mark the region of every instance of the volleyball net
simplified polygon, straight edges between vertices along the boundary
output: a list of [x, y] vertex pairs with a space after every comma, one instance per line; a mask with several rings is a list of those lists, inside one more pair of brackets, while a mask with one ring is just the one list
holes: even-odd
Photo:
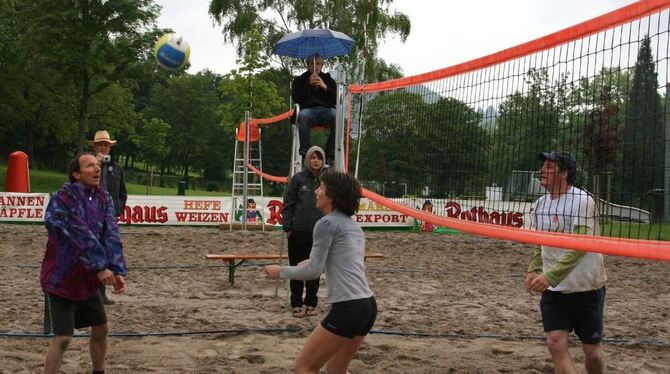
[[[515, 47], [457, 65], [419, 75], [375, 83], [349, 86], [346, 103], [345, 168], [362, 182], [365, 198], [416, 219], [423, 227], [443, 227], [494, 238], [625, 256], [670, 261], [670, 94], [668, 57], [670, 53], [670, 2], [658, 0], [645, 0]], [[576, 213], [549, 201], [540, 206], [536, 202], [547, 194], [547, 180], [542, 181], [540, 154], [554, 151], [569, 152], [576, 162], [570, 173], [571, 184], [583, 191], [593, 204], [580, 205]], [[565, 222], [594, 222], [589, 232], [578, 234], [562, 233]], [[549, 221], [548, 231], [536, 231], [540, 207], [551, 221], [566, 214], [569, 219], [556, 225]], [[250, 165], [250, 170], [274, 182], [286, 182], [286, 177], [277, 177]], [[584, 197], [572, 197], [571, 204]], [[275, 117], [262, 122], [277, 122]]]
[[[670, 132], [668, 68], [670, 18], [667, 1], [641, 1], [550, 35], [471, 61], [420, 75], [371, 84], [350, 86], [347, 151], [349, 156], [348, 171], [356, 175], [366, 189], [366, 197], [430, 223], [477, 234], [531, 243], [639, 257], [670, 259], [668, 241], [670, 226]], [[532, 231], [535, 202], [547, 192], [542, 182], [540, 152], [568, 151], [576, 160], [573, 184], [587, 193], [593, 201], [594, 209], [582, 212], [575, 220], [596, 219], [598, 228], [589, 236]]]

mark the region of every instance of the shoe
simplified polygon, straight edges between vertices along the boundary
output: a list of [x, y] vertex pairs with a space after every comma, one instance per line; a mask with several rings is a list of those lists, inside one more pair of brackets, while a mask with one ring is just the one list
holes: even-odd
[[116, 302], [106, 297], [104, 297], [103, 300], [103, 304], [106, 305], [114, 305], [115, 303]]
[[306, 309], [305, 314], [308, 316], [315, 316], [319, 314], [315, 307], [309, 306], [307, 306]]
[[304, 308], [302, 307], [294, 307], [292, 313], [293, 317], [298, 318], [300, 318], [304, 317], [306, 312]]

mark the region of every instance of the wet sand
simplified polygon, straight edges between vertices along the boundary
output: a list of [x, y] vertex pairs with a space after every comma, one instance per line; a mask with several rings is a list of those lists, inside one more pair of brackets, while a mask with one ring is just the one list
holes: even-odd
[[[325, 279], [320, 290], [320, 315], [299, 319], [291, 317], [286, 282], [268, 280], [257, 265], [238, 267], [235, 286], [229, 284], [227, 267], [221, 262], [204, 259], [204, 253], [278, 252], [282, 241], [280, 232], [233, 232], [210, 228], [166, 227], [122, 227], [122, 232], [129, 268], [129, 292], [111, 297], [118, 303], [107, 308], [111, 331], [107, 373], [163, 372], [168, 373], [289, 373], [308, 334], [327, 312]], [[387, 257], [368, 261], [368, 277], [380, 308], [375, 328], [349, 366], [352, 373], [551, 373], [553, 368], [544, 343], [539, 308], [539, 297], [527, 294], [522, 285], [532, 246], [471, 236], [367, 231], [367, 251], [384, 253]], [[609, 278], [605, 311], [605, 354], [608, 373], [670, 373], [670, 263], [606, 256], [605, 261]], [[0, 224], [0, 334], [0, 373], [39, 373], [50, 338], [6, 336], [10, 333], [37, 334], [42, 333], [43, 299], [38, 278], [47, 235], [43, 226]], [[63, 373], [83, 373], [91, 371], [87, 338], [75, 338], [64, 359]], [[580, 373], [585, 373], [580, 345], [574, 341], [570, 348]]]

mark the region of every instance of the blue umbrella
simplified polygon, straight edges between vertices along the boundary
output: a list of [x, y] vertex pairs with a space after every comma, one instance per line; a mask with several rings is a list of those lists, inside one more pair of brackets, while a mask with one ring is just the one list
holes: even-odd
[[328, 58], [343, 55], [350, 52], [354, 44], [354, 40], [345, 34], [340, 32], [327, 29], [307, 29], [288, 34], [281, 38], [275, 46], [274, 53], [278, 55], [304, 59], [312, 55], [317, 54], [324, 58]]

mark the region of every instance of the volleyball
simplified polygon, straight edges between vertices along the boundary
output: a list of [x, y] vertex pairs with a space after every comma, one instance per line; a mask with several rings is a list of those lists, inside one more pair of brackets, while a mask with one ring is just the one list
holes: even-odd
[[169, 33], [162, 36], [157, 42], [154, 49], [154, 55], [159, 66], [172, 71], [180, 69], [184, 67], [188, 63], [190, 54], [190, 46], [188, 42], [184, 40], [182, 36], [174, 33]]

